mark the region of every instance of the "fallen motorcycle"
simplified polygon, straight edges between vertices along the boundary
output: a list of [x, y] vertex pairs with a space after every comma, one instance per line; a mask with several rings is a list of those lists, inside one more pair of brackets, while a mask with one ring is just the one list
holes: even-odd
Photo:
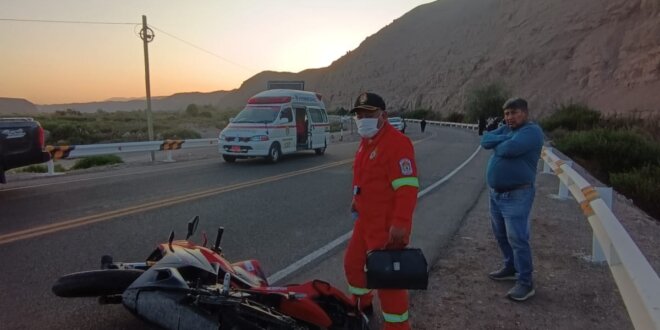
[[224, 229], [219, 227], [214, 245], [208, 248], [206, 234], [200, 246], [188, 240], [195, 232], [199, 222], [199, 216], [189, 222], [186, 239], [175, 241], [173, 230], [167, 242], [160, 244], [147, 258], [145, 262], [114, 262], [111, 256], [102, 256], [101, 269], [69, 274], [58, 279], [51, 289], [59, 297], [97, 297], [100, 304], [122, 304], [138, 317], [168, 329], [361, 329], [368, 329], [368, 318], [355, 307], [347, 296], [326, 282], [315, 280], [306, 283], [282, 286], [270, 286], [258, 261], [252, 260], [230, 263], [224, 257], [220, 245]]

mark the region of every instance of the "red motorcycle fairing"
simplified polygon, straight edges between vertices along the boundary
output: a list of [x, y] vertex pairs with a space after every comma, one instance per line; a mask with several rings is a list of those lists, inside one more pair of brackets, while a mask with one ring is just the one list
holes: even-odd
[[262, 287], [254, 288], [250, 291], [257, 293], [278, 295], [282, 297], [280, 301], [279, 310], [285, 314], [295, 318], [321, 327], [328, 328], [334, 324], [332, 318], [320, 304], [327, 302], [329, 305], [335, 302], [343, 306], [353, 306], [352, 302], [345, 294], [328, 283], [320, 280], [314, 280], [303, 284], [298, 284], [276, 287]]
[[241, 277], [245, 280], [253, 284], [253, 287], [266, 287], [269, 285], [267, 279], [267, 278], [262, 270], [260, 263], [256, 260], [252, 259], [243, 261], [232, 263], [232, 268], [237, 276]]
[[[238, 286], [264, 296], [278, 296], [280, 301], [279, 307], [280, 311], [292, 317], [321, 327], [328, 328], [334, 324], [333, 319], [323, 307], [329, 308], [318, 304], [324, 300], [335, 301], [344, 306], [352, 306], [352, 302], [345, 294], [328, 283], [320, 280], [316, 280], [304, 283], [277, 287], [269, 287], [266, 276], [261, 269], [260, 263], [255, 260], [242, 261], [231, 264], [220, 254], [205, 247], [196, 245], [188, 241], [173, 241], [172, 246], [199, 251], [209, 263], [218, 265], [219, 269], [232, 275], [232, 286]], [[162, 244], [158, 247], [164, 255], [170, 254], [169, 244]]]

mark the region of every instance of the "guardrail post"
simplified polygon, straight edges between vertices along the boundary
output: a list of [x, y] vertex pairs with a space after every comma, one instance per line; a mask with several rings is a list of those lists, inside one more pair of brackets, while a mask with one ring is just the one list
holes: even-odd
[[168, 150], [167, 154], [167, 158], [163, 161], [166, 162], [175, 162], [175, 160], [173, 160], [172, 155], [172, 150]]
[[[542, 173], [545, 174], [554, 174], [552, 171], [552, 170], [548, 163], [541, 159], [541, 160], [543, 163], [543, 169]], [[549, 154], [550, 153], [551, 153], [553, 149], [551, 147], [547, 147], [545, 148]]]
[[[607, 261], [607, 259], [600, 243], [594, 234], [592, 237], [592, 254], [591, 261], [595, 263], [602, 263]], [[605, 203], [610, 210], [612, 209], [613, 192], [611, 187], [595, 187], [601, 200]]]
[[[559, 188], [557, 196], [558, 196], [558, 199], [567, 199], [568, 197], [568, 188], [567, 186], [563, 184], [562, 180], [559, 180]], [[571, 161], [565, 161], [564, 164], [570, 167], [572, 167], [573, 162]]]
[[47, 163], [48, 171], [48, 175], [50, 176], [55, 175], [55, 172], [54, 163], [53, 159], [50, 159]]

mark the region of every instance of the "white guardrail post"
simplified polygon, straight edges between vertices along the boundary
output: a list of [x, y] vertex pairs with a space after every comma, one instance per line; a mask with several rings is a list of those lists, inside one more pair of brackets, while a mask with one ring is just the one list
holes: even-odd
[[[607, 261], [633, 324], [636, 329], [660, 329], [660, 279], [632, 239], [611, 211], [612, 189], [608, 188], [599, 189], [592, 186], [564, 161], [558, 158], [550, 148], [543, 148], [542, 158], [555, 173], [580, 205], [592, 228], [594, 236], [592, 260], [597, 261], [601, 259]], [[605, 200], [609, 200], [609, 207]]]
[[[558, 199], [566, 199], [569, 197], [568, 194], [568, 188], [560, 179], [559, 184], [559, 186], [557, 196]], [[572, 161], [565, 161], [565, 166], [572, 167], [573, 163]], [[570, 181], [570, 176], [569, 179]]]

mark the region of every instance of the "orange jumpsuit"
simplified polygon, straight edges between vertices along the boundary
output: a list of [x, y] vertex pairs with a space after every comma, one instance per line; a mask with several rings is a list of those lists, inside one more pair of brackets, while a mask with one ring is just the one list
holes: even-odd
[[[366, 278], [364, 270], [367, 252], [376, 249], [384, 249], [389, 239], [389, 230], [392, 225], [406, 230], [405, 242], [407, 246], [411, 229], [413, 212], [416, 205], [419, 186], [414, 158], [414, 149], [410, 139], [385, 122], [379, 132], [371, 139], [363, 138], [357, 151], [354, 164], [353, 190], [355, 206], [358, 215], [351, 238], [349, 242], [344, 261], [345, 272], [349, 286], [349, 291], [362, 307], [370, 305], [372, 297], [371, 291], [366, 288]], [[408, 294], [406, 290], [386, 290], [380, 289], [378, 293], [385, 321], [385, 329], [410, 329], [408, 318]]]

